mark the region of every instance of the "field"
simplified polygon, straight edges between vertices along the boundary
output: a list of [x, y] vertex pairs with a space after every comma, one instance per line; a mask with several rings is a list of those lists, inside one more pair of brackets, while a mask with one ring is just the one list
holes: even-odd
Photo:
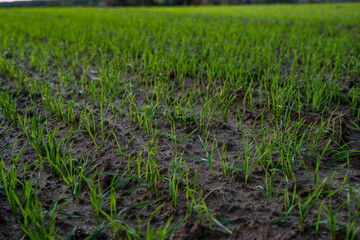
[[360, 239], [360, 4], [226, 6], [216, 7], [80, 8], [0, 9], [0, 239], [272, 239]]

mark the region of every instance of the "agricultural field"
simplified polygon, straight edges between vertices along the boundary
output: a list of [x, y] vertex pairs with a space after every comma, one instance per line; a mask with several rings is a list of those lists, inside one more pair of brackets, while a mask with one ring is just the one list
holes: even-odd
[[196, 7], [86, 8], [0, 9], [0, 239], [293, 239], [360, 239], [360, 3], [347, 4]]

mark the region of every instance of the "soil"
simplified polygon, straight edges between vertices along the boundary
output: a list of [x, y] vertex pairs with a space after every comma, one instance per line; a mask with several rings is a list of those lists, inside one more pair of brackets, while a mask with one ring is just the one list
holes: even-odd
[[[211, 228], [207, 221], [201, 225], [197, 214], [185, 219], [187, 213], [186, 197], [184, 192], [185, 186], [182, 182], [179, 193], [179, 207], [175, 208], [169, 196], [168, 184], [164, 180], [159, 187], [158, 196], [145, 187], [129, 191], [138, 186], [138, 181], [133, 179], [118, 189], [117, 205], [118, 211], [129, 208], [123, 212], [123, 221], [136, 229], [140, 221], [143, 237], [151, 213], [164, 202], [165, 206], [151, 221], [153, 228], [162, 225], [172, 216], [172, 224], [182, 221], [174, 234], [175, 239], [314, 239], [316, 228], [310, 224], [317, 221], [318, 214], [315, 207], [310, 213], [305, 223], [304, 230], [300, 226], [298, 218], [288, 219], [273, 223], [268, 222], [284, 216], [284, 194], [280, 191], [276, 202], [267, 198], [259, 186], [265, 187], [265, 171], [260, 167], [255, 167], [248, 180], [248, 185], [244, 184], [244, 171], [235, 171], [227, 180], [222, 176], [219, 157], [215, 156], [215, 170], [211, 172], [206, 164], [198, 161], [192, 157], [202, 158], [207, 156], [196, 132], [184, 142], [178, 145], [178, 152], [182, 152], [186, 158], [186, 166], [190, 168], [189, 177], [193, 181], [196, 169], [198, 173], [198, 180], [208, 207], [217, 219], [225, 218], [228, 224], [222, 223], [232, 230], [232, 234], [228, 233], [214, 223]], [[78, 132], [71, 135], [70, 139], [73, 158], [80, 159], [83, 155], [94, 160], [99, 172], [103, 170], [105, 174], [99, 180], [103, 191], [111, 184], [111, 175], [125, 168], [127, 163], [118, 152], [114, 151], [118, 147], [112, 135], [98, 155], [93, 142], [87, 132]], [[57, 214], [56, 225], [57, 232], [65, 238], [77, 227], [71, 239], [86, 239], [98, 226], [92, 213], [88, 187], [84, 183], [81, 201], [71, 200], [61, 211], [79, 217], [71, 217]], [[148, 140], [147, 134], [134, 124], [130, 125], [126, 117], [122, 120], [116, 117], [109, 120], [112, 114], [108, 113], [105, 130], [106, 136], [112, 129], [123, 149], [134, 136], [126, 151], [127, 154], [138, 153]], [[231, 109], [229, 120], [227, 124], [214, 122], [210, 127], [211, 132], [215, 132], [218, 142], [227, 146], [227, 158], [231, 163], [245, 150], [242, 141], [242, 132], [236, 129], [235, 109]], [[336, 172], [332, 185], [326, 186], [330, 189], [339, 189], [347, 171], [349, 184], [355, 187], [360, 185], [360, 166], [359, 155], [350, 158], [350, 168], [341, 165], [346, 162], [338, 162], [327, 168], [325, 163], [331, 163], [336, 156], [328, 155], [324, 157], [324, 164], [319, 171], [320, 181]], [[66, 184], [58, 177], [41, 168], [34, 175], [40, 177], [38, 196], [43, 205], [43, 209], [48, 209], [63, 192], [64, 202], [72, 197], [66, 189]], [[40, 96], [30, 97], [23, 88], [17, 96], [17, 112], [24, 115], [28, 106], [33, 106], [30, 114], [48, 116], [48, 129], [53, 130], [59, 125], [59, 139], [74, 127], [61, 121], [45, 108]], [[19, 127], [10, 126], [5, 120], [0, 131], [10, 127], [0, 138], [0, 148], [10, 146], [1, 153], [7, 167], [11, 166], [11, 156], [18, 153], [27, 142]], [[17, 224], [4, 192], [0, 190], [0, 239], [20, 239], [24, 234]], [[170, 163], [178, 153], [173, 149], [170, 137], [159, 134], [158, 141], [157, 163], [161, 174], [167, 176]], [[345, 115], [342, 122], [334, 121], [335, 136], [349, 142], [352, 149], [359, 149], [360, 132], [352, 128], [350, 122], [352, 115]], [[313, 187], [302, 164], [296, 164], [295, 169], [297, 182], [289, 181], [289, 188], [293, 190], [296, 185], [298, 195], [306, 196]], [[259, 122], [258, 116], [264, 114], [266, 123], [271, 125], [271, 119], [265, 107], [255, 106], [252, 111], [246, 110], [243, 117], [243, 125], [251, 127]], [[38, 155], [28, 143], [19, 161], [24, 165], [38, 160]], [[321, 121], [322, 115], [309, 112], [300, 112], [301, 117], [309, 125]], [[196, 129], [195, 125], [189, 124], [185, 126], [177, 125], [177, 133], [182, 139]], [[6, 80], [7, 76], [1, 76], [1, 91], [18, 91], [14, 85]], [[331, 239], [329, 227], [325, 224], [320, 224], [318, 239]], [[92, 239], [109, 239], [113, 237], [108, 227]], [[338, 214], [338, 222], [347, 223], [347, 211], [343, 208]], [[159, 119], [158, 130], [171, 132], [171, 126]], [[285, 184], [283, 177], [276, 175], [274, 182], [276, 187], [284, 188]], [[345, 201], [346, 197], [345, 193], [333, 198], [334, 204]], [[131, 206], [150, 201], [158, 201], [152, 204], [141, 207], [127, 208]], [[195, 85], [193, 79], [186, 79], [186, 86], [191, 88]], [[137, 97], [140, 101], [145, 99], [142, 91], [139, 87]], [[100, 111], [96, 103], [92, 103], [89, 108], [94, 107], [95, 113]], [[316, 168], [313, 162], [308, 163], [309, 172]], [[104, 203], [105, 211], [109, 211], [109, 203], [107, 199]], [[342, 239], [345, 233], [338, 231], [338, 239]], [[244, 95], [239, 93], [238, 100], [240, 104]], [[54, 79], [49, 84], [57, 85], [59, 82]], [[298, 210], [294, 209], [293, 216], [298, 217]], [[77, 97], [76, 101], [82, 103], [83, 97]], [[70, 101], [71, 93], [63, 98]], [[296, 118], [300, 115], [295, 111], [292, 117]], [[329, 140], [324, 138], [321, 144], [326, 144]], [[322, 212], [321, 219], [325, 220], [326, 215]], [[146, 148], [142, 154], [144, 158], [147, 153]], [[360, 240], [360, 232], [354, 238]], [[23, 178], [27, 179], [30, 175], [24, 174]], [[122, 234], [123, 239], [126, 235]]]

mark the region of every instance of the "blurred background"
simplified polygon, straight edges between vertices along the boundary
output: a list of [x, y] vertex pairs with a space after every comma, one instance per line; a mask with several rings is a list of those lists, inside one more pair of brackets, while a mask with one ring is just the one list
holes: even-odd
[[360, 0], [0, 0], [0, 7], [25, 7], [48, 6], [170, 6], [193, 5], [224, 5], [247, 4], [258, 4], [281, 3], [316, 3], [339, 2], [359, 2]]

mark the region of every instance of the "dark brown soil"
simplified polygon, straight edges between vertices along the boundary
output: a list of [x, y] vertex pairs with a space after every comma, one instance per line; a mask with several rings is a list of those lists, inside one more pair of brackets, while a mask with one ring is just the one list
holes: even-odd
[[[244, 184], [244, 175], [242, 171], [235, 171], [231, 177], [225, 180], [222, 174], [219, 157], [215, 156], [215, 171], [211, 172], [206, 164], [196, 161], [192, 156], [200, 158], [206, 155], [197, 133], [178, 146], [178, 152], [183, 152], [186, 157], [186, 165], [190, 170], [190, 179], [194, 178], [195, 170], [199, 171], [198, 180], [208, 207], [217, 219], [225, 218], [229, 225], [222, 221], [222, 223], [233, 231], [231, 235], [215, 224], [211, 228], [207, 221], [201, 225], [197, 215], [193, 214], [192, 218], [185, 219], [187, 206], [184, 192], [185, 186], [181, 185], [178, 208], [174, 208], [170, 198], [167, 182], [163, 181], [159, 188], [157, 197], [151, 190], [143, 188], [127, 191], [139, 185], [135, 178], [117, 190], [117, 208], [121, 210], [136, 204], [157, 200], [155, 203], [142, 207], [130, 208], [124, 211], [122, 220], [136, 229], [141, 219], [143, 237], [150, 214], [164, 202], [166, 206], [152, 219], [151, 224], [155, 227], [162, 225], [172, 216], [174, 224], [183, 220], [175, 232], [173, 239], [314, 239], [316, 230], [311, 224], [317, 221], [318, 214], [316, 206], [306, 220], [304, 230], [300, 226], [299, 219], [295, 218], [272, 223], [270, 221], [284, 216], [284, 196], [280, 190], [276, 202], [267, 198], [259, 186], [265, 187], [265, 172], [260, 166], [256, 167], [251, 174], [247, 185]], [[97, 228], [98, 224], [92, 214], [89, 190], [84, 183], [81, 201], [75, 200], [69, 202], [61, 211], [79, 217], [57, 216], [56, 229], [65, 239], [76, 226], [76, 230], [71, 239], [85, 239]], [[113, 150], [117, 148], [115, 139], [111, 136], [103, 149], [97, 154], [93, 141], [86, 132], [76, 132], [70, 138], [73, 157], [80, 159], [83, 154], [96, 161], [97, 170], [113, 174], [127, 166], [127, 159], [123, 160], [120, 154]], [[211, 126], [211, 132], [215, 132], [218, 143], [227, 145], [227, 158], [231, 163], [243, 152], [242, 133], [236, 130], [235, 109], [232, 109], [228, 124], [214, 122]], [[126, 118], [122, 121], [116, 118], [106, 122], [106, 135], [113, 129], [123, 149], [133, 136], [134, 138], [127, 148], [126, 154], [138, 153], [145, 143], [149, 140], [144, 132], [135, 125], [130, 125]], [[72, 198], [61, 178], [52, 175], [42, 168], [35, 173], [41, 177], [38, 195], [44, 209], [48, 209], [64, 191], [64, 201]], [[17, 98], [17, 112], [24, 115], [28, 106], [35, 106], [29, 113], [48, 117], [47, 127], [51, 130], [60, 125], [58, 137], [62, 137], [74, 126], [66, 125], [44, 108], [40, 97], [31, 98], [23, 91]], [[320, 181], [336, 172], [331, 188], [340, 189], [344, 176], [348, 170], [348, 181], [353, 186], [360, 186], [360, 160], [359, 155], [352, 157], [350, 162], [351, 168], [339, 167], [344, 161], [335, 163], [330, 167], [322, 166], [319, 171]], [[12, 154], [16, 154], [27, 142], [20, 129], [10, 125], [5, 121], [0, 130], [8, 129], [0, 138], [0, 148], [10, 146], [0, 154], [8, 167], [12, 165], [11, 158]], [[0, 239], [20, 239], [24, 234], [16, 222], [4, 192], [0, 190]], [[173, 149], [171, 138], [159, 134], [157, 160], [160, 173], [167, 177], [169, 164], [177, 154]], [[290, 190], [297, 186], [297, 195], [305, 197], [313, 187], [304, 168], [299, 164], [295, 166], [296, 183], [290, 181]], [[349, 143], [350, 149], [359, 149], [360, 132], [352, 128], [349, 121], [350, 116], [342, 122], [342, 136], [339, 131], [334, 135]], [[271, 124], [271, 120], [264, 107], [256, 106], [252, 111], [246, 110], [243, 119], [243, 125], [251, 127], [258, 121], [257, 116], [264, 114], [266, 123]], [[23, 165], [36, 161], [38, 157], [32, 146], [28, 143], [20, 159]], [[305, 112], [300, 114], [308, 126], [321, 121], [322, 115], [315, 113]], [[182, 139], [197, 128], [192, 124], [185, 126], [178, 125], [177, 132]], [[318, 239], [331, 239], [327, 224], [320, 224]], [[103, 175], [98, 181], [104, 191], [111, 183], [111, 175]], [[93, 239], [111, 239], [112, 235], [110, 229], [106, 228]], [[347, 224], [347, 212], [343, 208], [338, 214], [338, 221]], [[18, 90], [2, 76], [2, 89]], [[274, 186], [283, 188], [285, 183], [283, 177], [276, 175]], [[170, 125], [164, 122], [158, 125], [158, 129], [171, 132]], [[331, 163], [336, 156], [327, 155], [323, 163]], [[334, 198], [334, 203], [343, 202], [346, 196], [344, 195]], [[109, 201], [104, 200], [105, 211], [109, 211]], [[193, 87], [193, 80], [187, 79], [187, 87]], [[310, 172], [316, 168], [310, 161], [308, 165]], [[294, 209], [293, 216], [298, 217], [298, 210]], [[142, 100], [143, 96], [139, 90], [138, 99]], [[333, 122], [339, 126], [332, 129], [340, 129], [340, 122]], [[339, 230], [338, 240], [344, 237]], [[291, 116], [297, 118], [299, 113], [295, 112]], [[239, 102], [245, 97], [239, 94]], [[100, 111], [94, 103], [94, 111]], [[359, 232], [354, 239], [360, 239]], [[77, 101], [81, 103], [82, 99], [78, 97]], [[322, 139], [325, 145], [328, 139]], [[323, 212], [322, 220], [327, 216]], [[142, 156], [147, 156], [145, 150]], [[23, 178], [30, 177], [25, 174]], [[124, 233], [121, 237], [126, 238]]]

